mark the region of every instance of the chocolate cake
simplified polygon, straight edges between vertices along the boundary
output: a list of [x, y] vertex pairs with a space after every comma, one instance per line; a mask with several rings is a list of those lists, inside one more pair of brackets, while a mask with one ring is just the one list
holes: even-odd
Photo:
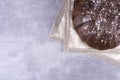
[[120, 42], [120, 0], [74, 0], [74, 5], [72, 17], [74, 28], [80, 37], [82, 41], [84, 41], [88, 45], [96, 49], [102, 50], [111, 49], [116, 47], [119, 46]]

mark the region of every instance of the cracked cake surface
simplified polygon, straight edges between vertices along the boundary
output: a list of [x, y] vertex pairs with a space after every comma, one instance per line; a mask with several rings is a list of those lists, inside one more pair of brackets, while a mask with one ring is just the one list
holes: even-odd
[[120, 42], [120, 0], [74, 0], [74, 6], [73, 10], [72, 17], [74, 28], [80, 37], [82, 41], [83, 41], [88, 45], [93, 48], [101, 50], [111, 49], [116, 47], [119, 46]]

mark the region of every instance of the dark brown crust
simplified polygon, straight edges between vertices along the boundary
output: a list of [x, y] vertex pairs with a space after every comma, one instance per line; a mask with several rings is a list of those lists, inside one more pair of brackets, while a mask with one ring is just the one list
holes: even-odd
[[74, 27], [77, 32], [82, 40], [83, 41], [85, 42], [91, 47], [101, 50], [111, 49], [117, 47], [120, 43], [120, 0], [75, 0], [74, 3], [74, 7], [72, 17]]

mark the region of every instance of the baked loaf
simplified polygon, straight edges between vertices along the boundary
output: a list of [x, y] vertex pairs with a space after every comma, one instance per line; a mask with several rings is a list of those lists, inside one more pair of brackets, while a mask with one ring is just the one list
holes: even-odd
[[119, 46], [120, 42], [120, 0], [74, 0], [74, 6], [72, 16], [73, 24], [76, 31], [80, 37], [82, 41], [83, 41], [89, 45], [89, 46], [94, 48], [97, 49], [102, 50], [111, 49], [116, 47]]

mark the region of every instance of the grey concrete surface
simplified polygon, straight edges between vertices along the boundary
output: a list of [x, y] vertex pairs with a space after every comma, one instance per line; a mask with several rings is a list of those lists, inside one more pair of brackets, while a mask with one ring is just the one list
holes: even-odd
[[98, 59], [94, 57], [82, 54], [69, 54], [63, 53], [61, 43], [58, 42], [48, 38], [48, 34], [51, 28], [52, 24], [53, 23], [58, 12], [62, 2], [62, 0], [0, 0], [0, 80], [120, 80], [120, 68], [114, 66], [108, 63], [103, 60]]

